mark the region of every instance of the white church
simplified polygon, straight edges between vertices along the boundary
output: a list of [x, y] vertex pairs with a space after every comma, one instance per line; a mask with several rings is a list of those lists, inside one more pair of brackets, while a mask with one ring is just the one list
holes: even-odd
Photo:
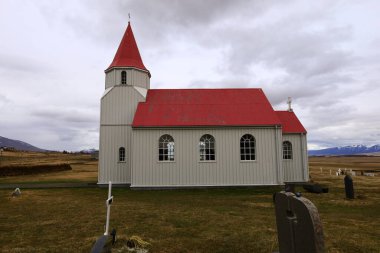
[[111, 65], [105, 71], [105, 91], [101, 99], [100, 136], [98, 184], [108, 184], [109, 180], [116, 184], [122, 184], [135, 188], [144, 188], [230, 186], [278, 185], [288, 182], [306, 182], [309, 176], [308, 165], [306, 131], [291, 108], [290, 103], [288, 111], [275, 111], [261, 88], [202, 89], [150, 89], [151, 74], [142, 60], [129, 22], [127, 28]]

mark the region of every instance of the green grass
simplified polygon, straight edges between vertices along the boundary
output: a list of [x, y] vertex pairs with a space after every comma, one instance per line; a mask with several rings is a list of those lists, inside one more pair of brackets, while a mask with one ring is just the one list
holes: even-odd
[[[279, 187], [257, 187], [249, 188], [175, 190], [137, 191], [120, 188], [113, 188], [114, 202], [111, 209], [111, 226], [116, 228], [120, 239], [117, 247], [121, 248], [126, 238], [137, 235], [151, 244], [150, 252], [270, 252], [278, 250], [277, 235], [272, 194], [282, 189]], [[89, 252], [97, 237], [102, 234], [105, 221], [105, 200], [107, 196], [107, 188], [51, 189], [21, 189], [22, 195], [18, 198], [10, 198], [12, 190], [0, 190], [0, 252]], [[376, 163], [378, 158], [355, 157], [351, 159], [335, 158], [313, 158], [310, 164], [311, 179], [329, 187], [329, 194], [319, 194], [303, 193], [304, 197], [309, 198], [318, 208], [324, 229], [326, 252], [332, 253], [351, 252], [380, 252], [380, 177], [353, 177], [356, 196], [361, 197], [354, 200], [345, 200], [343, 177], [334, 176], [335, 171], [344, 164], [355, 163], [356, 168], [369, 169], [367, 162]], [[74, 182], [96, 182], [97, 164], [83, 155], [83, 161], [76, 157], [58, 156], [60, 161], [67, 158], [72, 160], [73, 171], [38, 175], [1, 178], [0, 183], [35, 183]], [[28, 154], [29, 163], [37, 163], [34, 159], [41, 154]], [[56, 161], [50, 156], [50, 163]], [[328, 172], [332, 169], [333, 175]], [[297, 189], [304, 192], [302, 188]]]
[[[278, 248], [272, 193], [278, 191], [279, 187], [261, 187], [246, 189], [221, 189], [138, 191], [117, 188], [113, 189], [114, 201], [111, 212], [111, 227], [115, 227], [122, 239], [136, 234], [151, 244], [151, 252], [272, 252]], [[1, 230], [0, 245], [0, 252], [88, 252], [97, 236], [102, 235], [105, 218], [105, 200], [108, 189], [77, 189], [23, 190], [20, 198], [10, 198], [10, 190], [0, 190], [0, 226]], [[321, 195], [303, 194], [315, 203], [319, 210], [324, 227], [327, 252], [379, 252], [380, 244], [379, 219], [380, 205], [369, 196], [365, 200], [344, 201], [343, 188], [331, 188], [331, 193]], [[370, 193], [378, 195], [380, 190]]]

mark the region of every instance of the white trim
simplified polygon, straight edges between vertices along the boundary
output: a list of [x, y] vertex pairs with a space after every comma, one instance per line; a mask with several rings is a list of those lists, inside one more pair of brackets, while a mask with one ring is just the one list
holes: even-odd
[[108, 88], [104, 91], [104, 92], [101, 98], [102, 99], [115, 87], [113, 86]]
[[134, 89], [145, 98], [146, 98], [147, 94], [147, 92], [148, 90], [144, 88], [135, 86], [133, 86]]

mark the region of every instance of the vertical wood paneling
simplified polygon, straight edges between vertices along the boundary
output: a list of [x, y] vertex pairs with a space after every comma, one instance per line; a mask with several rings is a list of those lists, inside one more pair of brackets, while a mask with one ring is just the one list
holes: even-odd
[[[128, 136], [131, 136], [131, 126], [100, 126], [100, 141], [101, 147], [99, 154], [99, 172], [98, 183], [103, 184], [108, 183], [110, 180], [114, 183], [130, 183], [131, 179], [130, 167], [132, 154], [131, 153], [131, 145], [128, 140]], [[118, 152], [120, 147], [124, 147], [126, 150], [126, 158], [125, 162], [118, 162]]]
[[[117, 69], [111, 71], [106, 74], [106, 86], [114, 86], [112, 90], [107, 93], [101, 100], [100, 144], [99, 149], [99, 168], [98, 183], [104, 184], [111, 180], [114, 183], [131, 183], [131, 178], [132, 156], [131, 152], [132, 148], [132, 131], [131, 126], [138, 103], [145, 100], [132, 86], [126, 85], [120, 86], [121, 80], [120, 81], [121, 70]], [[139, 83], [143, 81], [141, 72], [130, 69], [127, 72], [127, 84], [136, 82]], [[126, 152], [126, 162], [118, 162], [118, 149], [125, 146]], [[149, 86], [149, 82], [145, 86]], [[136, 81], [134, 76], [137, 76]], [[148, 75], [144, 73], [142, 75]]]
[[121, 85], [121, 72], [126, 70], [127, 74], [127, 85], [132, 85], [148, 89], [150, 88], [150, 79], [148, 75], [148, 73], [135, 69], [128, 68], [124, 69], [114, 69], [106, 73], [105, 88], [106, 89], [113, 86], [117, 85]]
[[112, 89], [109, 93], [102, 98], [101, 103], [101, 124], [113, 125], [128, 124], [132, 124], [133, 119], [138, 103], [145, 100], [132, 86], [117, 86]]
[[[197, 129], [169, 129], [165, 130], [153, 129], [134, 129], [132, 137], [134, 146], [132, 152], [133, 165], [132, 168], [132, 186], [173, 186], [216, 185], [245, 185], [268, 184], [278, 184], [277, 177], [278, 173], [277, 170], [282, 168], [282, 161], [278, 161], [279, 166], [275, 165], [278, 158], [278, 153], [276, 157], [276, 147], [279, 154], [281, 152], [275, 142], [275, 133], [280, 130], [259, 128], [241, 128], [229, 129], [209, 129], [205, 130]], [[175, 162], [158, 162], [157, 154], [158, 138], [164, 134], [171, 134], [175, 140]], [[214, 136], [216, 143], [216, 162], [199, 162], [199, 155], [198, 145], [200, 137], [204, 134], [210, 134]], [[252, 134], [256, 140], [256, 161], [244, 162], [240, 161], [240, 137], [247, 133]], [[278, 143], [282, 143], [280, 139]]]
[[288, 182], [299, 182], [308, 180], [308, 178], [304, 176], [308, 173], [308, 167], [304, 160], [308, 161], [307, 160], [306, 145], [306, 139], [305, 135], [297, 134], [283, 134], [283, 141], [290, 141], [292, 145], [293, 155], [292, 159], [288, 160], [283, 160], [284, 179]]

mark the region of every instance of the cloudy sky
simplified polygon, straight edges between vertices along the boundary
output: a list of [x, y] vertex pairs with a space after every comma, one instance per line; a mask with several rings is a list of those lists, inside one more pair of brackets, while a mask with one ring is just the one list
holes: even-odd
[[86, 148], [98, 148], [100, 99], [104, 89], [104, 71], [111, 62], [128, 23], [128, 13], [131, 13], [131, 23], [144, 63], [151, 73], [151, 88], [197, 88], [262, 87], [275, 109], [287, 109], [286, 101], [288, 96], [292, 97], [294, 110], [308, 131], [309, 148], [314, 149], [339, 145], [363, 144], [367, 145], [380, 144], [380, 28], [380, 2], [376, 0], [370, 1], [276, 1], [264, 0], [248, 1], [244, 0], [226, 1], [179, 1], [171, 0], [149, 1], [110, 1], [0, 0], [0, 136], [21, 140], [42, 148], [54, 150], [80, 150]]

